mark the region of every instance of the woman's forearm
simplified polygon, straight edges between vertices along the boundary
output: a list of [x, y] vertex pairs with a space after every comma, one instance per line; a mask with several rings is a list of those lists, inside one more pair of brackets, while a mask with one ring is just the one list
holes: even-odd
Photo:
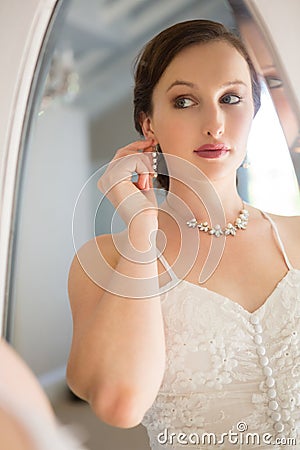
[[[129, 240], [124, 242], [118, 264], [109, 282], [109, 289], [104, 292], [80, 336], [76, 346], [76, 355], [69, 367], [70, 381], [76, 377], [79, 392], [88, 400], [99, 417], [112, 425], [127, 427], [137, 425], [145, 412], [153, 403], [161, 383], [164, 371], [165, 361], [164, 331], [160, 303], [156, 254], [155, 246], [149, 252], [149, 234], [157, 232], [154, 223], [157, 219], [152, 217], [146, 221], [136, 219], [129, 230]], [[133, 246], [140, 257], [147, 251], [147, 262], [135, 262]], [[139, 298], [129, 298], [127, 293], [136, 291]], [[115, 286], [119, 292], [124, 292], [124, 296], [113, 294]]]

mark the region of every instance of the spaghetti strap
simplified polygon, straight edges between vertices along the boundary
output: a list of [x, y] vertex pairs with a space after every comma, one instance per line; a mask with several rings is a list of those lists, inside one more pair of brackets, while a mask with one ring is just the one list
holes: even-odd
[[279, 234], [277, 226], [273, 220], [266, 212], [262, 211], [261, 212], [270, 222], [274, 231], [279, 245], [281, 250], [286, 264], [289, 270], [292, 270], [293, 268], [293, 267], [287, 255], [282, 241]]
[[160, 251], [157, 251], [157, 256], [158, 258], [161, 262], [165, 268], [169, 275], [171, 279], [171, 281], [177, 281], [178, 279], [178, 278], [172, 269], [169, 264]]

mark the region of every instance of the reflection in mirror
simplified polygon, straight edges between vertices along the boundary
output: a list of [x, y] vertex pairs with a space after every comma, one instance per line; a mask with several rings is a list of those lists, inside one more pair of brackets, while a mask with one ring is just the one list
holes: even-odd
[[[89, 447], [99, 449], [99, 442], [108, 450], [117, 448], [147, 450], [149, 446], [145, 432], [141, 426], [134, 430], [116, 432], [94, 418], [84, 403], [78, 403], [72, 408], [66, 400], [65, 368], [71, 342], [72, 326], [67, 293], [67, 277], [74, 250], [72, 223], [74, 208], [82, 198], [76, 249], [94, 236], [109, 233], [114, 209], [97, 188], [98, 177], [93, 175], [100, 168], [104, 168], [117, 149], [137, 139], [132, 117], [133, 60], [145, 43], [161, 30], [174, 23], [198, 17], [219, 21], [231, 28], [236, 27], [230, 6], [225, 0], [166, 0], [158, 6], [157, 2], [121, 0], [112, 2], [91, 0], [87, 3], [74, 0], [70, 4], [64, 26], [55, 50], [46, 83], [37, 87], [35, 108], [40, 109], [25, 131], [27, 144], [18, 196], [19, 207], [15, 227], [16, 233], [10, 301], [12, 306], [9, 321], [9, 339], [37, 376], [53, 402], [57, 412], [62, 419], [69, 420], [69, 410], [81, 415], [79, 419], [90, 431]], [[291, 178], [291, 165], [286, 169], [289, 175], [279, 182], [281, 194], [274, 194], [277, 183], [274, 178], [274, 170], [278, 176], [282, 173], [286, 146], [281, 138], [283, 151], [270, 170], [271, 159], [254, 161], [257, 153], [249, 151], [253, 171], [245, 165], [238, 171], [238, 190], [244, 199], [265, 210], [281, 214], [297, 211], [298, 197], [292, 193], [294, 187], [285, 180]], [[277, 119], [269, 103], [265, 103], [256, 117], [249, 146], [266, 155], [267, 144], [260, 145], [267, 122]], [[260, 170], [265, 166], [269, 171], [268, 191], [265, 173]], [[253, 176], [254, 171], [265, 183], [257, 188], [259, 181]], [[118, 216], [116, 225], [121, 230], [125, 225]], [[267, 195], [260, 204], [260, 199], [267, 190]], [[223, 371], [223, 382], [229, 374]], [[284, 184], [287, 190], [281, 196]], [[224, 352], [219, 358], [228, 358]]]
[[298, 179], [298, 184], [300, 184], [300, 137], [299, 133], [300, 127], [300, 119], [289, 98], [289, 94], [286, 89], [285, 76], [276, 60], [276, 54], [270, 49], [269, 44], [263, 35], [262, 31], [254, 20], [252, 15], [245, 3], [238, 0], [230, 0], [229, 2], [233, 10], [235, 19], [242, 38], [246, 44], [257, 71], [263, 77], [276, 109], [282, 127], [295, 169], [296, 175]]

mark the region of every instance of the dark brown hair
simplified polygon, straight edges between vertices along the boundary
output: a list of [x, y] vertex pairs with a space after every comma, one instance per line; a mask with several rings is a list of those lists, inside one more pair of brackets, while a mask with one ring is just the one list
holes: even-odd
[[[213, 41], [223, 41], [227, 42], [237, 49], [247, 62], [250, 73], [252, 85], [252, 93], [254, 105], [254, 113], [256, 114], [260, 106], [260, 97], [261, 87], [256, 72], [245, 47], [239, 38], [220, 23], [215, 22], [208, 20], [196, 19], [178, 23], [164, 30], [148, 42], [135, 61], [134, 115], [134, 120], [137, 131], [142, 135], [142, 130], [140, 122], [141, 118], [141, 112], [151, 116], [153, 110], [152, 99], [153, 90], [164, 72], [173, 59], [180, 51], [189, 46], [201, 43], [207, 43]], [[162, 187], [168, 188], [168, 176], [159, 174], [158, 180]]]

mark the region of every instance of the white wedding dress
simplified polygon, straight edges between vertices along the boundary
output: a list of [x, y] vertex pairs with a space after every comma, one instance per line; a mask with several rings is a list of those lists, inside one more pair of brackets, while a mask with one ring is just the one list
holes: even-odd
[[[261, 307], [251, 314], [237, 303], [219, 294], [184, 280], [180, 282], [164, 258], [160, 258], [176, 286], [163, 294], [161, 302], [165, 326], [166, 348], [166, 366], [163, 380], [156, 399], [141, 421], [147, 429], [152, 450], [175, 449], [277, 449], [300, 449], [300, 271], [291, 266], [274, 222], [267, 214], [263, 213], [271, 223], [288, 269], [287, 273]], [[210, 437], [203, 433], [215, 433]], [[226, 435], [230, 431], [237, 434]]]

